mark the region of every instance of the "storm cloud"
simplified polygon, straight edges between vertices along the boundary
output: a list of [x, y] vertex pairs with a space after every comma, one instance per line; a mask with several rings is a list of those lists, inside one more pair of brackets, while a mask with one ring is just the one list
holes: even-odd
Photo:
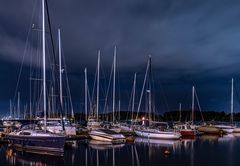
[[[54, 36], [57, 35], [56, 31], [59, 26], [62, 32], [62, 41], [65, 56], [70, 75], [76, 79], [74, 76], [83, 74], [83, 68], [87, 67], [93, 70], [96, 65], [98, 49], [101, 49], [102, 57], [102, 62], [106, 68], [110, 68], [112, 63], [114, 46], [117, 45], [118, 65], [118, 70], [129, 77], [134, 72], [143, 72], [146, 65], [147, 55], [151, 54], [153, 59], [153, 66], [157, 79], [163, 80], [162, 82], [166, 84], [169, 94], [181, 96], [182, 86], [186, 85], [187, 80], [188, 89], [193, 83], [200, 84], [204, 93], [202, 95], [205, 99], [209, 89], [215, 89], [213, 93], [218, 94], [219, 91], [223, 91], [221, 101], [226, 99], [225, 97], [228, 90], [229, 81], [232, 76], [237, 76], [239, 72], [240, 55], [240, 24], [239, 20], [240, 16], [240, 2], [231, 0], [215, 0], [211, 1], [207, 0], [196, 1], [190, 0], [152, 0], [148, 1], [144, 0], [123, 0], [119, 1], [107, 0], [70, 0], [66, 1], [62, 0], [48, 0], [50, 13], [54, 31]], [[20, 63], [24, 52], [28, 31], [31, 24], [32, 14], [36, 9], [34, 8], [39, 1], [25, 0], [9, 0], [0, 6], [0, 59], [9, 63]], [[209, 98], [211, 102], [216, 99], [216, 95]], [[172, 97], [172, 101], [176, 99], [176, 104], [180, 97], [176, 98]], [[74, 88], [77, 88], [77, 83], [72, 83]], [[28, 44], [34, 48], [34, 44], [30, 43]], [[26, 65], [30, 62], [26, 58]], [[209, 108], [216, 108], [213, 105]]]

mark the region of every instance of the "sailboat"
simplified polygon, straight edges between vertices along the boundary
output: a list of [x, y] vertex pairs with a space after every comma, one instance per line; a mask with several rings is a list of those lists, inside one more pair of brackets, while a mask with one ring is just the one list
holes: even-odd
[[[115, 114], [115, 103], [116, 93], [115, 95], [116, 87], [115, 89], [116, 85], [116, 56], [117, 54], [116, 47], [115, 45], [114, 52], [113, 68], [113, 89], [112, 93], [113, 91], [112, 98], [112, 123], [110, 123], [109, 129], [115, 132], [120, 133], [121, 129], [119, 126], [119, 123], [116, 123]], [[120, 110], [119, 111], [120, 113]]]
[[175, 128], [180, 131], [182, 137], [189, 138], [189, 137], [191, 138], [195, 136], [196, 134], [196, 130], [194, 124], [194, 106], [195, 92], [195, 88], [193, 85], [192, 90], [192, 115], [191, 113], [192, 117], [191, 116], [192, 121], [191, 123], [185, 122], [186, 123], [181, 123], [181, 104], [180, 102], [179, 109], [180, 114], [179, 119], [179, 123], [174, 126], [174, 128]]
[[[116, 143], [121, 143], [126, 141], [125, 137], [121, 134], [120, 134], [113, 129], [117, 129], [115, 127], [111, 128], [104, 128], [100, 127], [100, 124], [98, 120], [98, 116], [99, 100], [99, 80], [100, 62], [100, 50], [98, 53], [98, 58], [97, 83], [97, 109], [97, 115], [96, 120], [92, 118], [93, 119], [88, 119], [88, 123], [87, 126], [90, 130], [89, 132], [89, 136], [93, 139], [99, 141], [104, 141]], [[98, 125], [99, 123], [99, 127]], [[113, 107], [114, 109], [114, 106]], [[114, 118], [114, 115], [113, 116]]]
[[[94, 130], [100, 128], [100, 124], [98, 115], [99, 109], [99, 89], [100, 73], [100, 58], [101, 54], [100, 53], [100, 49], [98, 52], [97, 70], [97, 90], [96, 94], [97, 92], [96, 105], [96, 114], [93, 109], [92, 111], [92, 115], [89, 115], [87, 121], [87, 128], [89, 131]], [[87, 117], [87, 71], [85, 68], [85, 113]]]
[[18, 150], [33, 153], [43, 154], [54, 155], [61, 155], [61, 157], [64, 153], [65, 136], [51, 133], [47, 131], [47, 119], [46, 88], [46, 60], [45, 56], [46, 52], [45, 47], [46, 46], [45, 41], [45, 0], [41, 0], [42, 10], [42, 47], [43, 69], [43, 100], [44, 122], [44, 130], [40, 129], [37, 125], [32, 125], [26, 126], [21, 129], [17, 131], [12, 132], [8, 134], [8, 138], [10, 142], [10, 145]]
[[216, 125], [214, 126], [220, 129], [223, 130], [224, 133], [232, 133], [236, 127], [236, 126], [233, 125], [233, 94], [234, 84], [234, 80], [232, 77], [231, 84], [231, 117], [230, 115], [231, 119], [230, 117], [231, 124], [229, 125]]
[[[154, 123], [153, 122], [151, 118], [152, 110], [152, 93], [151, 84], [149, 81], [148, 83], [147, 91], [148, 95], [148, 104], [149, 122], [150, 126], [146, 126], [136, 127], [134, 130], [137, 135], [141, 137], [151, 138], [158, 139], [179, 139], [181, 136], [180, 132], [167, 130], [161, 130], [158, 128], [152, 126], [150, 125]], [[138, 112], [139, 112], [141, 104], [141, 101], [145, 87], [147, 76], [148, 74], [151, 80], [151, 56], [149, 56], [147, 67], [143, 84], [142, 93], [141, 91], [140, 101], [138, 105]], [[137, 117], [136, 118], [137, 120]]]
[[[51, 132], [52, 133], [59, 134], [63, 133], [67, 136], [69, 137], [77, 135], [76, 134], [76, 127], [69, 122], [69, 121], [65, 119], [63, 122], [64, 124], [65, 131], [64, 133], [63, 128], [61, 123], [61, 119], [59, 118], [49, 118], [47, 121], [47, 125], [46, 127], [47, 131]], [[63, 104], [63, 100], [62, 83], [62, 62], [61, 58], [62, 60], [61, 54], [62, 56], [61, 49], [61, 33], [59, 28], [58, 30], [58, 39], [59, 57], [59, 71], [60, 95], [60, 100], [61, 104]], [[44, 128], [44, 121], [40, 121], [39, 123], [42, 128]]]

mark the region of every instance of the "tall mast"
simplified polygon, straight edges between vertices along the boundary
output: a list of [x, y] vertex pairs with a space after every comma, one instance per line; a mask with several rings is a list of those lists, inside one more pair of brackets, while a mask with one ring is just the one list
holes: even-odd
[[51, 103], [52, 115], [53, 119], [55, 117], [54, 106], [54, 98], [53, 87], [51, 87]]
[[136, 72], [134, 75], [133, 91], [133, 95], [132, 104], [132, 118], [131, 118], [133, 121], [133, 114], [135, 106], [135, 98], [136, 84]]
[[182, 107], [181, 103], [179, 103], [179, 122], [181, 122], [181, 115]]
[[194, 103], [195, 92], [195, 88], [193, 85], [192, 90], [192, 114], [191, 121], [192, 119], [192, 124], [193, 126], [194, 118], [194, 106], [195, 108]]
[[151, 95], [152, 91], [151, 87], [152, 75], [151, 71], [152, 73], [151, 69], [152, 70], [151, 64], [152, 66], [151, 62], [152, 64], [151, 59], [151, 55], [149, 55], [149, 90], [148, 88], [149, 92], [149, 119], [150, 123], [152, 120], [152, 116], [151, 118], [152, 114], [151, 116], [152, 112], [152, 93]]
[[10, 118], [12, 119], [13, 118], [12, 113], [12, 102], [10, 98]]
[[18, 92], [18, 99], [17, 110], [17, 114], [19, 120], [20, 118], [20, 92]]
[[233, 126], [233, 92], [234, 84], [234, 80], [232, 77], [231, 86], [231, 122]]
[[87, 88], [88, 90], [87, 81], [87, 69], [86, 67], [84, 71], [85, 75], [85, 120], [87, 121], [88, 114], [87, 113], [88, 108], [87, 101]]
[[42, 43], [43, 60], [43, 102], [44, 106], [43, 111], [44, 109], [44, 129], [46, 132], [46, 124], [47, 116], [46, 114], [47, 112], [46, 107], [47, 109], [46, 104], [46, 74], [45, 67], [46, 69], [45, 55], [46, 57], [45, 53], [46, 49], [45, 51], [45, 0], [42, 0], [42, 41], [43, 45]]
[[97, 115], [96, 116], [98, 122], [98, 118], [99, 106], [99, 81], [100, 77], [99, 79], [100, 75], [100, 49], [98, 52], [98, 57], [97, 72], [97, 98], [96, 109], [96, 113]]
[[115, 109], [115, 91], [116, 77], [116, 46], [115, 46], [114, 50], [114, 54], [113, 69], [113, 122], [115, 122], [115, 113], [114, 115]]
[[62, 69], [61, 54], [61, 33], [59, 28], [58, 31], [58, 42], [59, 48], [58, 46], [59, 52], [59, 74], [60, 88], [60, 104], [62, 105], [63, 104], [62, 93]]
[[121, 106], [121, 102], [119, 98], [118, 104], [119, 116], [118, 115], [119, 119], [118, 119], [120, 122], [120, 116]]
[[50, 107], [51, 109], [50, 104], [50, 96], [48, 95], [47, 99], [48, 98], [47, 102], [48, 112], [48, 118], [51, 118], [51, 111]]

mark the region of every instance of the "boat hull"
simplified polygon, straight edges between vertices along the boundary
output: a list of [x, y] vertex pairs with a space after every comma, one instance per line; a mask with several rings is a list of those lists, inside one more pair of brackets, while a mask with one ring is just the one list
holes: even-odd
[[221, 134], [222, 130], [213, 126], [201, 126], [203, 127], [199, 127], [198, 130], [198, 131], [203, 133], [206, 134]]
[[235, 127], [228, 125], [216, 125], [214, 126], [220, 129], [225, 133], [233, 133], [233, 132], [235, 128]]
[[235, 127], [237, 128], [234, 128], [233, 133], [240, 133], [240, 128], [239, 127]]
[[26, 152], [39, 154], [54, 155], [63, 156], [64, 152], [65, 137], [63, 136], [48, 137], [40, 136], [28, 136], [22, 135], [24, 136], [18, 135], [8, 135], [8, 138], [10, 142], [10, 145], [17, 150]]
[[110, 142], [115, 143], [123, 143], [127, 140], [126, 139], [122, 134], [109, 134], [102, 131], [98, 131], [94, 130], [96, 131], [91, 131], [90, 130], [89, 135], [93, 140], [102, 141]]
[[180, 132], [182, 137], [185, 138], [191, 138], [195, 137], [196, 133], [194, 130], [181, 130]]
[[181, 136], [181, 134], [180, 133], [172, 132], [151, 132], [145, 131], [135, 130], [135, 132], [138, 136], [147, 138], [160, 139], [175, 140], [179, 139]]

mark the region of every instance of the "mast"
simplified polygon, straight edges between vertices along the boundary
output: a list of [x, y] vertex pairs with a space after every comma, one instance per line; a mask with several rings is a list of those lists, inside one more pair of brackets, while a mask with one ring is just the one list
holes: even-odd
[[181, 103], [179, 103], [179, 122], [181, 122], [181, 115], [182, 107]]
[[87, 88], [88, 90], [87, 81], [87, 69], [86, 67], [84, 71], [85, 75], [85, 120], [87, 121], [88, 114], [87, 113], [88, 106], [87, 103]]
[[[59, 28], [58, 31], [58, 40], [59, 38], [58, 42], [59, 48], [58, 46], [59, 50], [59, 85], [60, 97], [59, 95], [60, 99], [59, 97], [60, 101], [60, 114], [62, 126], [64, 132], [65, 132], [65, 128], [63, 120], [63, 104], [62, 89], [62, 70], [61, 55], [61, 33]], [[68, 115], [66, 114], [65, 114], [66, 116]]]
[[18, 92], [18, 99], [17, 110], [17, 114], [19, 120], [20, 118], [20, 92]]
[[194, 103], [195, 91], [195, 87], [193, 85], [192, 90], [192, 120], [191, 118], [192, 122], [192, 126], [193, 125], [194, 119]]
[[32, 100], [32, 95], [31, 88], [32, 90], [31, 76], [31, 71], [30, 74], [30, 80], [29, 78], [30, 82], [29, 80], [30, 84], [29, 82], [30, 86], [29, 97], [30, 95], [29, 100], [29, 115], [30, 113], [29, 117], [30, 121], [32, 120], [32, 103], [31, 98]]
[[120, 114], [121, 106], [121, 102], [119, 98], [118, 104], [119, 116], [119, 122], [120, 120]]
[[152, 112], [152, 104], [151, 97], [152, 99], [151, 94], [152, 93], [151, 90], [152, 92], [151, 85], [152, 77], [151, 73], [152, 75], [151, 70], [151, 64], [152, 66], [151, 62], [152, 64], [151, 59], [151, 55], [149, 55], [149, 84], [148, 82], [149, 86], [149, 90], [148, 88], [149, 96], [149, 119], [150, 123], [152, 120], [152, 116], [151, 118], [152, 114], [151, 116]]
[[233, 124], [233, 96], [234, 98], [233, 93], [234, 84], [234, 80], [232, 77], [231, 86], [231, 120], [230, 118], [231, 122], [232, 126]]
[[49, 94], [48, 97], [48, 118], [51, 118], [51, 102]]
[[46, 49], [45, 51], [45, 0], [42, 0], [42, 40], [43, 44], [42, 44], [43, 60], [43, 99], [44, 109], [43, 107], [44, 113], [44, 129], [46, 133], [46, 119], [47, 121], [46, 117], [47, 118], [46, 112], [47, 114], [46, 105], [46, 74], [45, 67], [46, 69], [45, 55], [46, 57], [45, 53]]
[[51, 87], [51, 103], [52, 115], [53, 119], [55, 117], [54, 106], [54, 98], [53, 94], [54, 96], [53, 91], [53, 87]]
[[12, 102], [10, 98], [10, 119], [12, 119], [13, 118], [12, 113]]
[[59, 50], [59, 74], [60, 88], [60, 104], [62, 105], [63, 104], [62, 93], [62, 69], [61, 54], [61, 33], [59, 28], [58, 31], [58, 40], [59, 38], [58, 42], [59, 48], [58, 46]]
[[132, 104], [132, 118], [131, 118], [133, 121], [133, 114], [135, 106], [135, 98], [136, 84], [136, 72], [134, 75], [133, 91], [133, 95]]
[[114, 55], [113, 70], [113, 124], [115, 121], [115, 113], [114, 115], [115, 109], [115, 91], [116, 77], [116, 47], [115, 45], [114, 51]]
[[99, 106], [99, 84], [100, 70], [100, 49], [98, 52], [98, 56], [97, 71], [97, 98], [96, 109], [96, 113], [97, 115], [96, 116], [98, 122], [98, 118]]

